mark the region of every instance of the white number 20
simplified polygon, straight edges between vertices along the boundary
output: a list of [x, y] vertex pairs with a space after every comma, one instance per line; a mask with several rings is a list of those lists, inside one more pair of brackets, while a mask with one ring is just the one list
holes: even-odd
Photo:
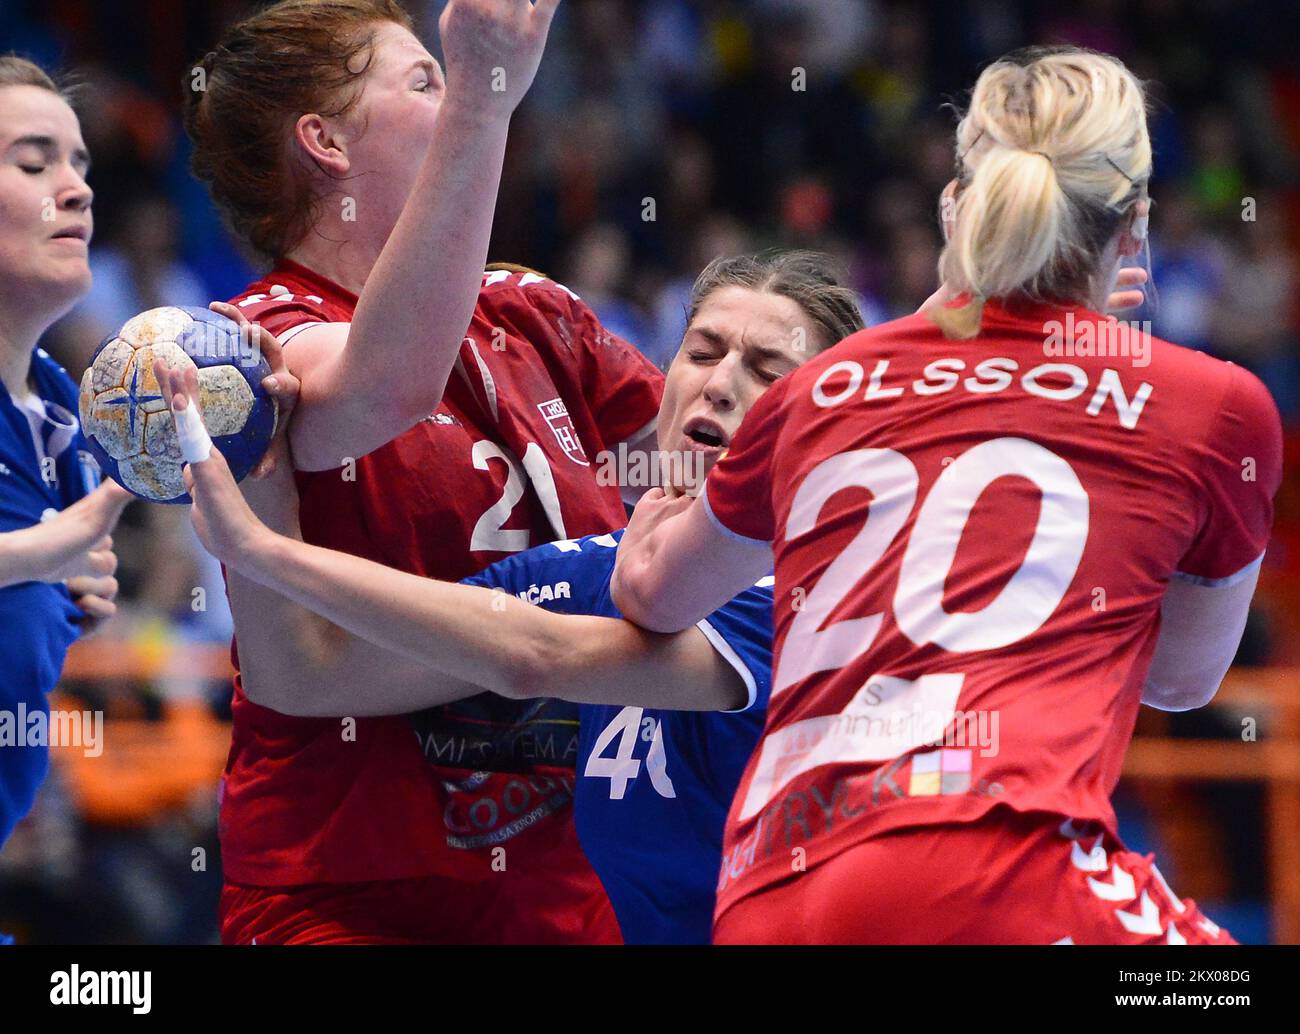
[[[987, 441], [968, 450], [939, 475], [917, 514], [901, 564], [892, 610], [899, 629], [917, 645], [935, 644], [955, 653], [1001, 648], [1036, 631], [1056, 610], [1077, 570], [1088, 534], [1089, 500], [1070, 464], [1042, 446], [1024, 439], [1007, 437]], [[868, 569], [876, 564], [908, 519], [917, 498], [918, 478], [915, 466], [904, 455], [889, 449], [863, 449], [831, 456], [808, 474], [795, 495], [784, 532], [787, 542], [814, 529], [826, 500], [845, 487], [861, 487], [873, 493], [867, 521], [851, 542], [826, 569], [791, 624], [772, 686], [773, 696], [816, 672], [842, 667], [869, 649], [885, 617], [880, 613], [840, 621], [822, 629], [823, 624]], [[950, 613], [943, 608], [944, 587], [970, 514], [984, 489], [1004, 475], [1025, 478], [1037, 486], [1042, 498], [1037, 526], [1023, 562], [995, 599], [979, 611]]]

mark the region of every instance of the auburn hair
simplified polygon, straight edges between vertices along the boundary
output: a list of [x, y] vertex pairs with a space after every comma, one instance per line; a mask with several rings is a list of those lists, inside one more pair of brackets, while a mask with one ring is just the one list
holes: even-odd
[[281, 0], [229, 28], [216, 46], [186, 75], [184, 125], [193, 144], [192, 171], [210, 187], [213, 198], [234, 231], [263, 255], [277, 260], [306, 237], [317, 218], [322, 197], [303, 158], [293, 146], [295, 124], [303, 114], [314, 113], [333, 118], [346, 114], [359, 100], [373, 57], [374, 34], [386, 22], [413, 30], [412, 18], [396, 0]]

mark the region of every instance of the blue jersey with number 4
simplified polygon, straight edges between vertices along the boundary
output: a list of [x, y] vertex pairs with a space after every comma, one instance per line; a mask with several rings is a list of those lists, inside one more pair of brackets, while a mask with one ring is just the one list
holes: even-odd
[[[770, 687], [772, 631], [772, 580], [769, 576], [697, 624], [699, 630], [738, 673], [748, 692], [747, 706], [738, 712], [684, 712], [635, 707], [582, 705], [574, 814], [582, 848], [605, 885], [627, 943], [709, 943], [726, 815], [745, 766], [762, 731]], [[464, 583], [502, 589], [554, 612], [620, 617], [609, 595], [620, 532], [548, 544], [508, 558], [467, 579]]]

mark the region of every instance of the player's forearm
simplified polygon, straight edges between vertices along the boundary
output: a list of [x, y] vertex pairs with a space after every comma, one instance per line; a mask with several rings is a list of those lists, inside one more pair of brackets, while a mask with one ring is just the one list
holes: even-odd
[[645, 707], [670, 710], [697, 711], [731, 710], [743, 706], [748, 692], [733, 668], [714, 650], [701, 631], [694, 627], [672, 634], [653, 633], [622, 619], [592, 616], [552, 615], [566, 623], [567, 649], [555, 652], [534, 681], [532, 694], [517, 692], [503, 694], [513, 696], [541, 695], [583, 704]]
[[83, 542], [87, 536], [68, 524], [74, 517], [66, 510], [57, 520], [63, 523], [45, 522], [26, 528], [0, 534], [0, 587], [32, 581], [61, 581], [62, 577], [56, 574], [59, 566], [84, 547]]
[[486, 589], [419, 577], [360, 558], [276, 536], [264, 536], [241, 562], [244, 574], [372, 644], [432, 668], [454, 682], [518, 696], [539, 695], [525, 690], [547, 667], [549, 658], [564, 654], [563, 615], [551, 615], [512, 596]]
[[611, 598], [625, 618], [647, 630], [668, 632], [675, 631], [672, 615], [665, 613], [658, 602], [664, 595], [663, 572], [656, 570], [654, 559], [656, 551], [650, 542], [642, 542], [633, 550], [629, 550], [626, 559], [621, 555], [611, 582]]
[[[460, 105], [450, 91], [434, 128], [428, 152], [410, 196], [361, 293], [350, 330], [348, 346], [337, 370], [337, 390], [362, 399], [380, 398], [407, 426], [429, 413], [441, 398], [473, 314], [482, 281], [507, 138], [508, 119], [495, 112], [481, 113]], [[373, 424], [373, 406], [363, 409]]]
[[[555, 614], [504, 593], [414, 576], [365, 560], [277, 536], [260, 539], [241, 566], [259, 581], [261, 592], [276, 592], [303, 606], [378, 649], [402, 655], [430, 668], [424, 696], [414, 699], [396, 683], [366, 679], [365, 712], [353, 696], [348, 713], [404, 713], [470, 695], [460, 687], [467, 684], [516, 699], [549, 695], [579, 703], [626, 704], [687, 710], [717, 710], [738, 706], [744, 694], [736, 677], [695, 629], [667, 636], [645, 631], [618, 619]], [[262, 600], [249, 608], [258, 615], [259, 642], [295, 635], [292, 624], [266, 634], [286, 605]], [[358, 660], [358, 643], [330, 651], [332, 672], [314, 660], [314, 681], [348, 679], [348, 672], [337, 670], [350, 659]], [[293, 673], [300, 663], [285, 664], [268, 673], [281, 686], [303, 681]], [[321, 653], [319, 631], [295, 638], [310, 657]]]

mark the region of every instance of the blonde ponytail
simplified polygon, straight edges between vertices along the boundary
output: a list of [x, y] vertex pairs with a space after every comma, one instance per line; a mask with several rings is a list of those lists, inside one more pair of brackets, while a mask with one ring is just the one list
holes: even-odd
[[[984, 298], [1013, 296], [1078, 301], [1088, 299], [1103, 250], [1134, 203], [1145, 197], [1152, 162], [1142, 86], [1117, 58], [1077, 48], [1036, 48], [1003, 58], [986, 68], [975, 85], [969, 109], [957, 128], [958, 180], [953, 232], [939, 260], [940, 277], [952, 292], [973, 294], [977, 307]], [[970, 318], [959, 321], [969, 330]]]
[[1050, 160], [1045, 155], [996, 145], [980, 160], [969, 183], [957, 198], [955, 229], [945, 257], [945, 278], [982, 297], [996, 297], [1014, 293], [1035, 282], [1052, 261], [1068, 215], [1068, 204]]

